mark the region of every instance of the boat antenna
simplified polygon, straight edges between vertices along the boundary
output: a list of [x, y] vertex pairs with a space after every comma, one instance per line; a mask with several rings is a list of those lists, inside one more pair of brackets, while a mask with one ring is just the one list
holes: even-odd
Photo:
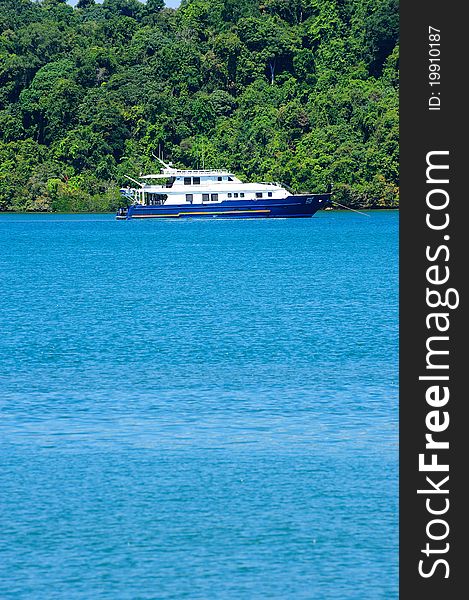
[[166, 169], [173, 170], [177, 170], [173, 168], [158, 157], [152, 152], [152, 156], [166, 168]]

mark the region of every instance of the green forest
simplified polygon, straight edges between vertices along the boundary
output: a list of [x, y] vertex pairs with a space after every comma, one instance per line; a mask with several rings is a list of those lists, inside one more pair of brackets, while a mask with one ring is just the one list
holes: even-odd
[[396, 207], [398, 203], [398, 86], [399, 18], [397, 0], [183, 0], [178, 10], [166, 8], [163, 0], [103, 0], [80, 0], [74, 8], [62, 0], [0, 0], [0, 211], [113, 211], [119, 204], [119, 187], [126, 183], [125, 176], [160, 170], [152, 154], [160, 154], [180, 168], [228, 168], [246, 181], [282, 181], [298, 192], [323, 192], [332, 182], [335, 200], [352, 207]]

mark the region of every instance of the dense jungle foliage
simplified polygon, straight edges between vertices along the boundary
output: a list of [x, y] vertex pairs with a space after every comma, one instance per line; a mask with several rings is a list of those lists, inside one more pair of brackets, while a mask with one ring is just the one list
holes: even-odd
[[398, 0], [183, 0], [179, 10], [165, 8], [163, 0], [105, 0], [101, 5], [92, 0], [79, 0], [76, 8], [61, 0], [0, 0], [0, 210], [81, 211], [114, 209], [119, 203], [118, 187], [126, 182], [123, 176], [158, 170], [151, 153], [163, 152], [166, 159], [181, 167], [228, 167], [244, 179], [282, 181], [299, 191], [324, 191], [328, 183], [333, 182], [336, 200], [352, 206], [397, 206], [398, 197]]

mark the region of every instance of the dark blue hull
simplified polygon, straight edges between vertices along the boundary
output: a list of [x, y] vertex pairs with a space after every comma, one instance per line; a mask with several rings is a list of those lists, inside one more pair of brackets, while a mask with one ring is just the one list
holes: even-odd
[[208, 203], [204, 204], [164, 205], [132, 205], [127, 208], [118, 209], [117, 218], [123, 220], [153, 218], [257, 218], [291, 218], [312, 217], [317, 211], [330, 205], [330, 193], [325, 194], [293, 195], [283, 199], [243, 200], [230, 200], [212, 204]]

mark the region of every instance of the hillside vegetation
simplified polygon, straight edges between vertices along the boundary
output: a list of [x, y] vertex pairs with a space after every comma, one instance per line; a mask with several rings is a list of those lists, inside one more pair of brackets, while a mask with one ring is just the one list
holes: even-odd
[[165, 9], [163, 0], [106, 0], [100, 5], [91, 0], [80, 0], [74, 9], [62, 0], [0, 0], [0, 210], [112, 210], [118, 203], [118, 187], [126, 182], [123, 176], [158, 170], [151, 153], [161, 153], [180, 167], [227, 167], [243, 178], [261, 181], [283, 181], [297, 191], [324, 191], [330, 181], [334, 185], [336, 201], [352, 206], [396, 206], [398, 202], [398, 0], [184, 0], [179, 10]]

